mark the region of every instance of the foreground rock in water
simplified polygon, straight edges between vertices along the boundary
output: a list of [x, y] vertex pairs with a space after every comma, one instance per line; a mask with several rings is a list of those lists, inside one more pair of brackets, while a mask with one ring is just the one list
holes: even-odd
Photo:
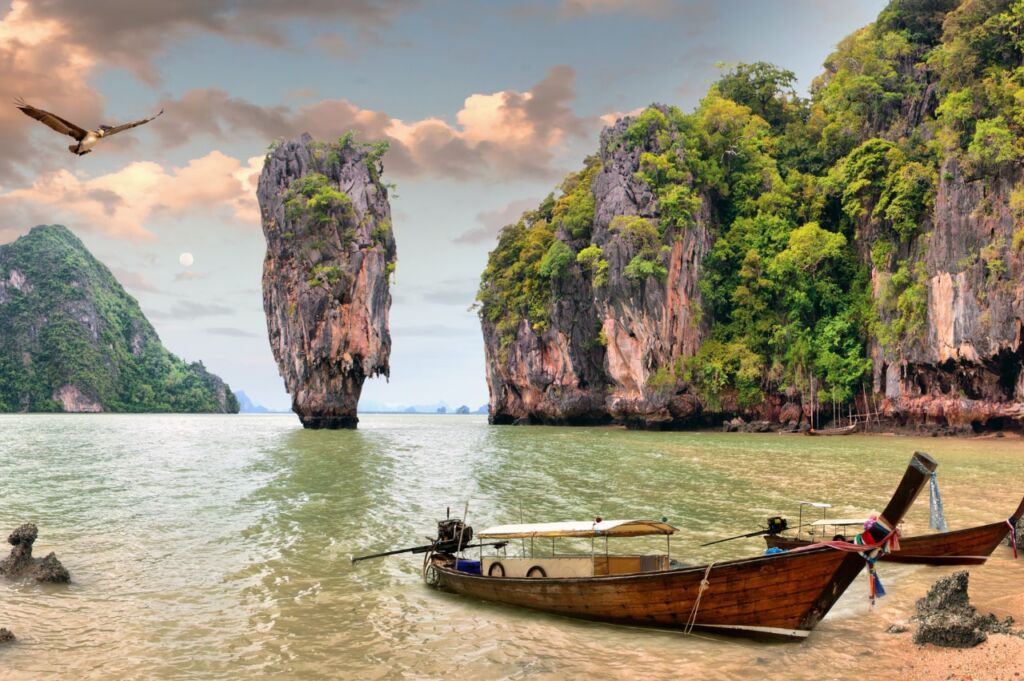
[[969, 602], [968, 593], [969, 572], [960, 571], [937, 581], [925, 597], [916, 603], [916, 615], [912, 618], [919, 623], [912, 640], [919, 645], [930, 643], [942, 647], [966, 648], [975, 646], [985, 641], [990, 633], [1011, 633], [1012, 617], [1001, 623], [993, 614], [981, 616]]
[[32, 547], [38, 535], [37, 527], [30, 523], [18, 527], [8, 536], [8, 541], [13, 547], [8, 557], [0, 561], [0, 574], [10, 579], [30, 578], [39, 582], [66, 583], [70, 581], [70, 576], [68, 572], [52, 552], [41, 559], [32, 557]]
[[296, 413], [306, 428], [351, 428], [357, 426], [357, 404], [365, 378], [389, 374], [390, 335], [388, 318], [391, 299], [388, 283], [397, 258], [386, 187], [380, 181], [382, 144], [358, 145], [348, 135], [335, 144], [317, 142], [308, 135], [282, 143], [268, 154], [259, 182], [258, 195], [267, 247], [263, 277], [263, 293], [270, 343]]

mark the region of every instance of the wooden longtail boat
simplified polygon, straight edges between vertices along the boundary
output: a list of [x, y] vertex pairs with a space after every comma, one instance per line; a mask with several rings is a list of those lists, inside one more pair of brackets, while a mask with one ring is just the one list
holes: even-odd
[[[494, 569], [494, 563], [508, 560], [500, 557], [481, 561], [477, 575], [463, 569], [465, 562], [448, 553], [427, 554], [424, 573], [427, 583], [452, 593], [574, 617], [625, 624], [795, 640], [804, 639], [821, 620], [867, 563], [863, 555], [823, 546], [795, 551], [671, 570], [667, 556], [626, 556], [619, 567], [628, 571], [620, 574], [611, 556], [553, 557], [532, 568], [521, 565], [510, 571], [524, 576], [500, 576], [507, 571]], [[563, 529], [542, 525], [505, 526], [480, 532], [480, 539], [549, 536], [546, 532], [568, 532], [556, 536], [619, 536], [617, 528], [624, 527], [621, 537], [642, 534], [671, 534], [676, 528], [651, 521], [618, 521], [609, 527], [606, 522], [570, 523]], [[938, 464], [926, 454], [917, 451], [882, 516], [890, 529], [900, 522]], [[586, 559], [592, 559], [590, 571], [582, 576], [559, 576], [558, 560], [566, 560], [568, 574], [586, 568]], [[888, 531], [864, 536], [878, 547], [892, 537]], [[634, 527], [638, 522], [648, 527]]]
[[[881, 561], [937, 565], [974, 565], [983, 564], [1011, 530], [1011, 522], [1014, 527], [1024, 513], [1024, 499], [1008, 520], [960, 530], [899, 538], [900, 548], [880, 557]], [[811, 538], [766, 534], [765, 539], [768, 546], [788, 550], [809, 545], [815, 541]], [[845, 536], [843, 528], [862, 524], [861, 520], [822, 519], [809, 524], [813, 527], [834, 527], [835, 531], [828, 533], [829, 538], [838, 534]]]
[[811, 428], [804, 432], [805, 434], [811, 436], [836, 436], [849, 435], [855, 433], [858, 428], [858, 424], [854, 423], [847, 426], [825, 429], [817, 429]]

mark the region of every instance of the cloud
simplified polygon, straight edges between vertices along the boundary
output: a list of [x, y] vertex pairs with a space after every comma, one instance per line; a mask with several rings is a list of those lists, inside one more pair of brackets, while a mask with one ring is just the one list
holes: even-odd
[[352, 52], [351, 46], [345, 37], [339, 34], [334, 33], [318, 35], [314, 41], [316, 47], [328, 56], [336, 58], [342, 58], [350, 56]]
[[442, 305], [452, 305], [466, 308], [471, 305], [474, 301], [479, 282], [474, 278], [456, 278], [441, 281], [423, 288], [420, 294], [420, 298], [423, 302]]
[[293, 109], [283, 105], [263, 107], [218, 89], [197, 89], [186, 92], [180, 99], [163, 101], [163, 106], [175, 114], [154, 130], [166, 146], [182, 145], [198, 135], [209, 135], [222, 140], [236, 139], [240, 133], [248, 133], [267, 141], [279, 137], [293, 137], [305, 131], [322, 140], [335, 139], [348, 130], [356, 130], [365, 139], [388, 139], [392, 145], [385, 162], [389, 173], [408, 176], [429, 175], [462, 179], [488, 174], [497, 177], [551, 175], [553, 155], [571, 138], [585, 137], [592, 124], [574, 113], [570, 105], [575, 96], [575, 72], [570, 66], [555, 66], [528, 92], [504, 90], [488, 94], [470, 94], [454, 117], [455, 125], [436, 117], [407, 122], [380, 111], [369, 110], [342, 99], [323, 100]]
[[[92, 53], [70, 41], [64, 24], [56, 20], [31, 17], [27, 0], [13, 0], [0, 22], [0, 63], [2, 67], [4, 93], [10, 97], [22, 96], [33, 105], [52, 111], [70, 120], [86, 124], [100, 121], [103, 101], [89, 88], [88, 80], [97, 60]], [[74, 141], [69, 137], [62, 137], [8, 104], [6, 97], [0, 110], [0, 179], [20, 178], [19, 166], [26, 165], [30, 171], [54, 167], [57, 159], [71, 158], [65, 147]]]
[[275, 47], [288, 46], [287, 24], [295, 20], [318, 23], [337, 19], [353, 27], [357, 36], [373, 36], [376, 30], [388, 24], [401, 12], [414, 5], [408, 0], [266, 0], [211, 0], [180, 2], [149, 2], [126, 7], [124, 0], [33, 0], [28, 15], [38, 22], [50, 22], [76, 29], [66, 33], [67, 44], [101, 58], [108, 63], [128, 69], [147, 82], [156, 83], [159, 77], [152, 60], [172, 43], [196, 34], [206, 33], [241, 42], [254, 42]]
[[190, 270], [185, 270], [175, 274], [174, 281], [188, 281], [205, 279], [208, 275]]
[[617, 111], [609, 112], [601, 115], [598, 117], [602, 124], [609, 127], [612, 126], [620, 119], [627, 116], [636, 116], [644, 111], [645, 107], [639, 107], [627, 112]]
[[454, 243], [472, 244], [489, 243], [494, 242], [502, 227], [517, 222], [524, 212], [535, 209], [540, 203], [540, 199], [521, 199], [511, 202], [498, 210], [479, 212], [475, 218], [480, 225], [458, 235], [453, 239]]
[[64, 169], [38, 175], [31, 186], [0, 193], [0, 209], [14, 207], [25, 210], [26, 205], [48, 210], [52, 221], [63, 220], [80, 227], [102, 231], [111, 236], [140, 240], [153, 239], [153, 233], [145, 226], [151, 219], [181, 216], [193, 211], [223, 210], [227, 216], [246, 223], [258, 223], [259, 215], [254, 193], [263, 158], [253, 156], [246, 163], [215, 150], [203, 157], [189, 161], [185, 166], [168, 168], [149, 161], [136, 161], [118, 170], [91, 178], [77, 175]]
[[561, 0], [559, 8], [563, 16], [572, 17], [590, 14], [611, 14], [622, 13], [646, 15], [654, 15], [665, 14], [672, 8], [671, 0]]
[[448, 338], [470, 336], [476, 335], [478, 332], [476, 328], [472, 327], [458, 327], [436, 324], [427, 324], [429, 325], [408, 326], [395, 328], [392, 332], [392, 337], [419, 337]]
[[159, 291], [143, 274], [115, 267], [110, 269], [118, 281], [124, 288], [132, 290], [158, 293]]
[[210, 334], [239, 338], [256, 338], [260, 337], [258, 334], [234, 327], [210, 327], [205, 330]]
[[189, 320], [198, 318], [230, 315], [234, 313], [234, 309], [223, 305], [199, 303], [187, 300], [178, 300], [168, 312], [154, 311], [149, 313], [150, 317], [157, 319]]

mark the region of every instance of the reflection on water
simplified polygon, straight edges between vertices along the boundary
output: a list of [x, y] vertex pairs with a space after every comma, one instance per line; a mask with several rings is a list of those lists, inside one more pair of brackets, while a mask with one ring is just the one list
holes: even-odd
[[[28, 520], [40, 525], [39, 554], [55, 549], [73, 574], [71, 587], [0, 584], [0, 625], [13, 628], [20, 643], [0, 650], [0, 677], [17, 679], [59, 675], [93, 679], [182, 677], [237, 678], [255, 675], [283, 678], [438, 678], [456, 671], [467, 678], [665, 677], [752, 678], [785, 670], [788, 678], [836, 678], [877, 667], [893, 645], [883, 630], [893, 620], [905, 618], [930, 583], [950, 570], [886, 564], [880, 570], [890, 595], [869, 611], [863, 575], [804, 645], [772, 645], [587, 623], [480, 603], [426, 589], [420, 581], [421, 556], [407, 555], [351, 566], [350, 555], [422, 543], [449, 506], [459, 515], [470, 498], [469, 522], [479, 529], [491, 523], [617, 516], [665, 516], [683, 530], [673, 542], [673, 554], [691, 563], [753, 555], [764, 547], [757, 538], [699, 548], [701, 542], [754, 529], [771, 513], [795, 514], [796, 499], [830, 500], [834, 515], [858, 515], [884, 505], [915, 447], [938, 458], [948, 521], [953, 528], [997, 520], [1013, 511], [1023, 490], [1019, 441], [631, 432], [617, 429], [491, 428], [478, 416], [366, 416], [357, 432], [302, 431], [291, 416], [0, 416], [0, 532]], [[987, 566], [973, 571], [972, 594], [993, 599], [1009, 592], [1021, 569], [1001, 547]], [[909, 514], [906, 532], [926, 531], [928, 505], [920, 503]], [[646, 547], [638, 539], [636, 549], [660, 550], [661, 539]]]

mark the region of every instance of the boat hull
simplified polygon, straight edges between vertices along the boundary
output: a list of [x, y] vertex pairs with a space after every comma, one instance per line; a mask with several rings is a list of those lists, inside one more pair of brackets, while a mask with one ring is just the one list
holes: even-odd
[[[530, 608], [555, 614], [620, 624], [659, 627], [681, 630], [700, 629], [718, 633], [801, 641], [829, 611], [867, 563], [861, 554], [823, 547], [678, 569], [605, 576], [520, 578], [477, 575], [454, 570], [455, 557], [443, 554], [432, 555], [424, 575], [428, 583], [449, 592], [493, 602]], [[882, 515], [893, 527], [900, 522], [938, 464], [924, 452], [916, 452]]]
[[805, 431], [805, 434], [809, 436], [842, 436], [854, 434], [858, 428], [857, 424], [852, 424], [852, 425], [830, 429], [818, 430], [812, 428]]
[[[880, 560], [890, 562], [937, 565], [976, 565], [984, 563], [999, 544], [1003, 541], [1010, 529], [1005, 521], [982, 526], [949, 532], [900, 538], [900, 550], [882, 556]], [[787, 550], [809, 545], [812, 541], [776, 535], [766, 535], [765, 540], [768, 546]]]
[[794, 554], [782, 554], [712, 564], [707, 576], [708, 587], [700, 594], [707, 566], [655, 572], [601, 577], [540, 579], [487, 577], [458, 572], [440, 559], [435, 559], [430, 581], [442, 590], [466, 596], [573, 617], [622, 624], [685, 630], [693, 618], [693, 629], [760, 638], [802, 640], [824, 616], [866, 563], [860, 555], [822, 548]]

